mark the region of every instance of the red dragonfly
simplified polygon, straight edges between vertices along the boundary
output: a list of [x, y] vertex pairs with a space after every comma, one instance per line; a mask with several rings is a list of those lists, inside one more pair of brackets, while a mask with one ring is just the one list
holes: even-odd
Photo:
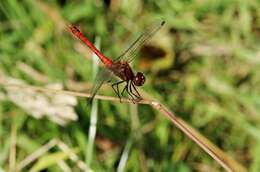
[[[136, 56], [139, 50], [142, 46], [144, 44], [165, 24], [165, 21], [162, 21], [158, 24], [154, 25], [148, 29], [142, 34], [137, 38], [137, 40], [132, 43], [128, 49], [126, 49], [124, 53], [114, 60], [111, 59], [102, 54], [83, 34], [76, 26], [72, 25], [69, 26], [69, 31], [73, 34], [91, 49], [99, 58], [103, 63], [105, 67], [97, 75], [95, 84], [91, 91], [92, 98], [91, 96], [90, 103], [92, 101], [97, 92], [104, 82], [109, 81], [112, 75], [119, 77], [121, 81], [112, 84], [112, 88], [119, 98], [121, 103], [121, 97], [124, 93], [126, 91], [131, 98], [133, 102], [136, 102], [142, 99], [142, 98], [136, 88], [136, 86], [142, 86], [145, 81], [145, 76], [140, 71], [135, 74], [129, 64]], [[125, 82], [126, 84], [122, 91], [120, 93], [119, 86], [121, 84]]]

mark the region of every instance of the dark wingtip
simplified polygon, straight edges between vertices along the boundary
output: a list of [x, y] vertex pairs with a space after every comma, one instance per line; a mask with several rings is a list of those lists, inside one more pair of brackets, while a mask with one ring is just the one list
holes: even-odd
[[166, 23], [164, 19], [161, 23], [161, 27], [162, 26]]

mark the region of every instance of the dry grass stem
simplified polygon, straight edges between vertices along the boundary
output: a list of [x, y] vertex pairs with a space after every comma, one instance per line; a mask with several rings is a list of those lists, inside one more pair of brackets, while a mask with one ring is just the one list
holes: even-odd
[[69, 158], [76, 163], [79, 168], [83, 171], [88, 172], [92, 172], [92, 170], [88, 168], [84, 162], [80, 160], [76, 154], [72, 151], [71, 150], [66, 144], [60, 141], [58, 143], [58, 147], [64, 152], [68, 155], [69, 155]]
[[[85, 93], [76, 92], [72, 91], [60, 90], [55, 89], [47, 88], [36, 86], [27, 85], [23, 84], [5, 84], [0, 82], [1, 85], [5, 87], [13, 87], [19, 89], [28, 89], [28, 88], [33, 90], [36, 91], [48, 93], [60, 93], [69, 95], [79, 97], [91, 98], [91, 94]], [[96, 94], [95, 99], [106, 100], [120, 102], [120, 99], [115, 97], [112, 97], [104, 96], [97, 95]], [[137, 103], [139, 104], [151, 104], [151, 101], [147, 100], [142, 100]], [[121, 101], [123, 103], [134, 103], [130, 100], [125, 98], [122, 98]]]
[[157, 102], [152, 102], [152, 106], [157, 109], [164, 115], [171, 120], [174, 125], [178, 128], [187, 136], [192, 140], [199, 146], [208, 154], [222, 166], [226, 171], [231, 172], [237, 171], [241, 172], [245, 172], [246, 170], [244, 167], [231, 158], [206, 138], [200, 134], [194, 129], [181, 119], [176, 116], [164, 106]]
[[64, 171], [62, 172], [72, 172], [71, 168], [62, 160], [58, 162], [59, 167]]
[[[40, 157], [47, 152], [52, 148], [55, 146], [58, 146], [64, 153], [68, 155], [69, 159], [76, 163], [77, 166], [83, 171], [88, 172], [92, 172], [92, 170], [86, 166], [84, 162], [80, 160], [76, 154], [64, 143], [58, 140], [54, 139], [53, 139], [30, 155], [25, 159], [18, 164], [18, 170], [20, 171], [24, 168], [31, 163], [35, 161]], [[59, 161], [58, 164], [63, 170], [67, 171], [71, 171], [71, 170], [67, 164], [63, 161]]]
[[37, 159], [42, 155], [45, 153], [57, 144], [59, 142], [56, 140], [51, 140], [51, 141], [44, 145], [33, 153], [28, 156], [18, 164], [17, 169], [20, 171], [29, 164], [33, 162]]

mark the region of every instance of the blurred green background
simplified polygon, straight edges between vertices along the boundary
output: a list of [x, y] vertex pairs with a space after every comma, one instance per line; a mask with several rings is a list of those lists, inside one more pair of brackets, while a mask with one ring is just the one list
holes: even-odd
[[[256, 0], [150, 0], [83, 0], [70, 1], [66, 0], [34, 0], [1, 0], [0, 5], [0, 151], [0, 171], [12, 168], [12, 164], [18, 164], [32, 153], [54, 138], [63, 142], [84, 162], [94, 171], [174, 171], [178, 172], [199, 171], [224, 171], [219, 165], [164, 117], [147, 105], [132, 105], [107, 101], [98, 101], [94, 109], [98, 110], [97, 124], [95, 125], [95, 113], [87, 107], [83, 98], [62, 97], [58, 98], [51, 94], [47, 97], [43, 94], [36, 96], [23, 90], [15, 91], [2, 87], [3, 83], [11, 82], [15, 79], [15, 83], [25, 83], [44, 87], [51, 84], [59, 88], [87, 93], [91, 87], [96, 70], [91, 52], [68, 32], [67, 25], [72, 23], [78, 26], [90, 40], [98, 46], [106, 56], [116, 58], [141, 33], [155, 21], [163, 18], [167, 23], [153, 38], [149, 43], [142, 47], [138, 57], [132, 65], [135, 71], [144, 71], [147, 80], [140, 93], [146, 97], [151, 97], [163, 103], [202, 134], [252, 172], [260, 172], [260, 32], [260, 1]], [[76, 164], [63, 155], [63, 151], [55, 147], [32, 163], [28, 164], [22, 171], [36, 171], [44, 169], [51, 171], [62, 171], [61, 167], [55, 162], [63, 160], [72, 171], [80, 171]], [[11, 160], [9, 152], [14, 135], [17, 142], [15, 160]], [[111, 88], [104, 86], [98, 94], [115, 96]], [[96, 130], [96, 139], [91, 137], [90, 125]], [[50, 112], [58, 117], [42, 115]], [[64, 103], [68, 112], [58, 103]], [[62, 117], [66, 113], [70, 117]], [[50, 102], [57, 102], [53, 106]]]

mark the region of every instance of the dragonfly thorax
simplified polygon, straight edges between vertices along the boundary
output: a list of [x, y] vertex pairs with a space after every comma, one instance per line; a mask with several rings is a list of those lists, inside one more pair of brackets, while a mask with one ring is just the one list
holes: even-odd
[[114, 74], [120, 78], [125, 81], [134, 80], [134, 76], [135, 77], [133, 72], [131, 68], [127, 62], [123, 62], [120, 61], [113, 63], [110, 68], [110, 69]]

